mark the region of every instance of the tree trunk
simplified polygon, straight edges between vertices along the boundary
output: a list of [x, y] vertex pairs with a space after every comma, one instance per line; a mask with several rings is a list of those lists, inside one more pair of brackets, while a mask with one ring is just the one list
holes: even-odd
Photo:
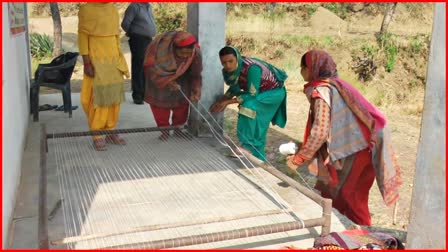
[[54, 41], [53, 56], [59, 56], [62, 52], [62, 26], [59, 8], [57, 2], [50, 2], [50, 8], [53, 21], [54, 29]]
[[394, 3], [388, 3], [386, 9], [382, 23], [380, 33], [380, 35], [387, 33], [388, 27], [394, 15], [396, 8], [397, 4], [396, 2]]

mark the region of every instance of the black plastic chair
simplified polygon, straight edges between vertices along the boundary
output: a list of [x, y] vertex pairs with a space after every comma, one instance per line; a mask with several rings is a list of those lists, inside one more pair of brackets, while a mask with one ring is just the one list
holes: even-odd
[[35, 72], [35, 76], [30, 88], [30, 101], [31, 109], [30, 111], [33, 115], [33, 121], [39, 121], [39, 97], [40, 87], [44, 86], [49, 88], [61, 90], [63, 99], [64, 111], [69, 113], [69, 118], [73, 117], [72, 116], [71, 87], [70, 82], [73, 71], [76, 64], [79, 53], [75, 52], [68, 52], [55, 58], [48, 64], [39, 64], [37, 69]]

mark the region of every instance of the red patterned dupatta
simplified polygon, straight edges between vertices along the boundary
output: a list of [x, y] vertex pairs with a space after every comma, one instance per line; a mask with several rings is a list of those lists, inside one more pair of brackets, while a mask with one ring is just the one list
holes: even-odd
[[[158, 36], [151, 42], [146, 51], [144, 65], [145, 79], [149, 80], [159, 88], [163, 88], [171, 82], [175, 80], [185, 72], [190, 66], [194, 58], [199, 52], [199, 46], [196, 42], [194, 36], [186, 32], [182, 32], [171, 31], [162, 34]], [[174, 50], [175, 46], [181, 47], [189, 45], [195, 43], [195, 46], [191, 56], [178, 66], [176, 63], [175, 54]]]
[[336, 64], [330, 55], [324, 51], [316, 50], [311, 50], [306, 53], [305, 58], [306, 63], [311, 73], [311, 82], [305, 85], [304, 90], [311, 86], [315, 86], [322, 82], [321, 79], [329, 79], [329, 83], [335, 87], [336, 87], [342, 97], [351, 110], [362, 123], [367, 126], [372, 135], [370, 140], [374, 142], [376, 131], [384, 127], [386, 120], [383, 114], [369, 102], [354, 88], [348, 83], [338, 77], [337, 73]]

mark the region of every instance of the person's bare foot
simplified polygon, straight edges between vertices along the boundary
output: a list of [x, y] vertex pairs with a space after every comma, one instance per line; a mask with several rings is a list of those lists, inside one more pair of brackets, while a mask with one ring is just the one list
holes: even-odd
[[125, 139], [116, 134], [111, 134], [113, 135], [107, 135], [105, 139], [107, 143], [109, 143], [119, 145], [126, 145], [126, 143]]
[[98, 151], [105, 151], [106, 149], [106, 143], [104, 139], [102, 138], [98, 138], [93, 140], [94, 148]]

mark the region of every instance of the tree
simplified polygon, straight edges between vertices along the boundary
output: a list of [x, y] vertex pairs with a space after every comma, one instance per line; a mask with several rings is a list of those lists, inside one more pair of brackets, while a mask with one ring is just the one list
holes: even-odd
[[57, 56], [61, 54], [62, 52], [62, 25], [60, 13], [59, 9], [58, 4], [57, 2], [50, 2], [50, 7], [54, 28], [54, 41], [53, 56]]
[[387, 33], [388, 27], [393, 18], [396, 9], [397, 3], [397, 2], [393, 3], [388, 3], [386, 9], [382, 23], [380, 31], [380, 35]]

